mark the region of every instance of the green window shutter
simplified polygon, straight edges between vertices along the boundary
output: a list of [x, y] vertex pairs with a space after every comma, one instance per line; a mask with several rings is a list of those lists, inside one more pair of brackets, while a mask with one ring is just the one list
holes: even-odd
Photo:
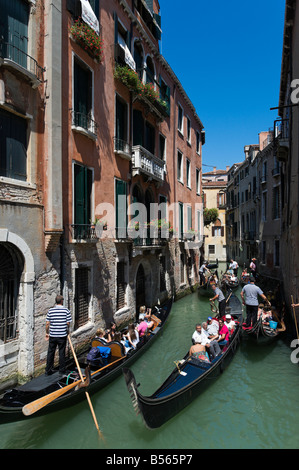
[[116, 211], [116, 238], [126, 238], [127, 222], [127, 183], [121, 180], [115, 179], [115, 189], [116, 205], [115, 203]]
[[192, 209], [189, 205], [187, 208], [188, 224], [188, 229], [189, 231], [192, 227]]
[[153, 0], [145, 0], [146, 3], [148, 8], [152, 13], [153, 11]]
[[77, 225], [86, 225], [90, 224], [91, 214], [91, 204], [92, 182], [92, 171], [89, 169], [83, 166], [75, 164], [74, 167], [74, 223]]
[[27, 121], [4, 110], [0, 110], [0, 175], [19, 180], [26, 181], [27, 177]]
[[182, 203], [179, 203], [179, 238], [181, 239], [183, 238], [184, 228], [183, 205]]
[[89, 2], [98, 20], [99, 20], [99, 0], [89, 0]]
[[4, 42], [8, 43], [6, 54], [8, 58], [9, 58], [25, 68], [27, 68], [27, 57], [26, 55], [28, 51], [28, 31], [29, 9], [30, 8], [28, 3], [21, 0], [2, 0], [1, 5], [1, 17], [7, 19], [7, 22], [4, 27], [1, 24], [1, 33], [4, 39]]

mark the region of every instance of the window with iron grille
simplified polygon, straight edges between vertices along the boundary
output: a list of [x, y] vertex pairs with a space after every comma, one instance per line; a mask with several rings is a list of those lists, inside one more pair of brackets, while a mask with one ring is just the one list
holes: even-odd
[[126, 293], [126, 285], [127, 285], [125, 281], [125, 261], [121, 261], [117, 263], [117, 310], [121, 309], [121, 308], [125, 307], [126, 303], [125, 295]]
[[89, 316], [89, 268], [85, 267], [80, 267], [75, 270], [75, 329], [79, 328], [88, 322]]
[[17, 302], [17, 298], [19, 290], [20, 276], [20, 270], [11, 253], [5, 246], [0, 244], [0, 343], [5, 343], [16, 338], [17, 334], [17, 323], [18, 317]]

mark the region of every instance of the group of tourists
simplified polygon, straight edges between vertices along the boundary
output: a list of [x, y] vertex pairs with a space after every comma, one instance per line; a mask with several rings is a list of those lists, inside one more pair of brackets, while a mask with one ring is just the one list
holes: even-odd
[[[63, 305], [64, 299], [62, 295], [57, 295], [55, 301], [55, 306], [49, 309], [46, 318], [46, 332], [45, 339], [49, 342], [45, 375], [51, 375], [53, 371], [55, 353], [57, 348], [59, 352], [59, 374], [63, 376], [66, 372], [66, 363], [65, 356], [67, 340], [70, 325], [72, 321], [71, 312]], [[96, 338], [99, 338], [104, 345], [112, 342], [117, 342], [123, 345], [126, 353], [131, 349], [136, 349], [141, 339], [151, 331], [155, 324], [152, 315], [151, 309], [143, 306], [140, 309], [138, 321], [136, 325], [133, 323], [129, 324], [126, 333], [118, 332], [115, 322], [111, 322], [109, 328], [105, 330], [100, 327], [96, 332]]]
[[225, 321], [222, 317], [219, 320], [208, 317], [206, 322], [198, 323], [192, 336], [192, 345], [189, 351], [189, 357], [196, 358], [208, 362], [214, 359], [223, 353], [221, 347], [225, 347], [228, 343], [231, 336], [235, 328], [235, 323], [230, 314], [225, 315]]

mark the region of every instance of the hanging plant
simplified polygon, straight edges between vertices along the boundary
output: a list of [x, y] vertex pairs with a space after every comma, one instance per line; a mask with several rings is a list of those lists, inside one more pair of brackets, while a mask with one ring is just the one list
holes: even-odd
[[159, 93], [155, 89], [152, 83], [143, 84], [138, 75], [135, 71], [126, 66], [122, 66], [117, 63], [114, 72], [114, 77], [119, 80], [125, 85], [133, 92], [141, 98], [145, 98], [154, 105], [161, 107], [166, 111], [167, 109], [167, 103], [159, 97]]
[[94, 58], [100, 63], [104, 61], [103, 46], [103, 41], [101, 37], [88, 25], [83, 21], [81, 19], [77, 19], [71, 27], [70, 32], [76, 42]]

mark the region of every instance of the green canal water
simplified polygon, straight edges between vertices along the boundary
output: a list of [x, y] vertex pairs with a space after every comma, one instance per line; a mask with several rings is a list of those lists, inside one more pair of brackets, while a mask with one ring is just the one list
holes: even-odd
[[[280, 340], [269, 346], [258, 346], [244, 339], [230, 365], [218, 379], [212, 382], [206, 391], [175, 417], [159, 429], [152, 431], [145, 427], [140, 416], [136, 416], [122, 375], [104, 389], [90, 397], [105, 441], [99, 440], [86, 400], [74, 407], [43, 417], [37, 417], [24, 421], [0, 426], [0, 449], [122, 449], [244, 449], [299, 449], [299, 369], [297, 364], [293, 364], [290, 359], [291, 352], [290, 341]], [[174, 362], [182, 358], [190, 347], [192, 335], [196, 322], [204, 321], [211, 312], [208, 299], [200, 297], [195, 293], [182, 299], [174, 304], [169, 321], [162, 334], [146, 352], [131, 366], [143, 395], [151, 394], [169, 374], [174, 366]]]

